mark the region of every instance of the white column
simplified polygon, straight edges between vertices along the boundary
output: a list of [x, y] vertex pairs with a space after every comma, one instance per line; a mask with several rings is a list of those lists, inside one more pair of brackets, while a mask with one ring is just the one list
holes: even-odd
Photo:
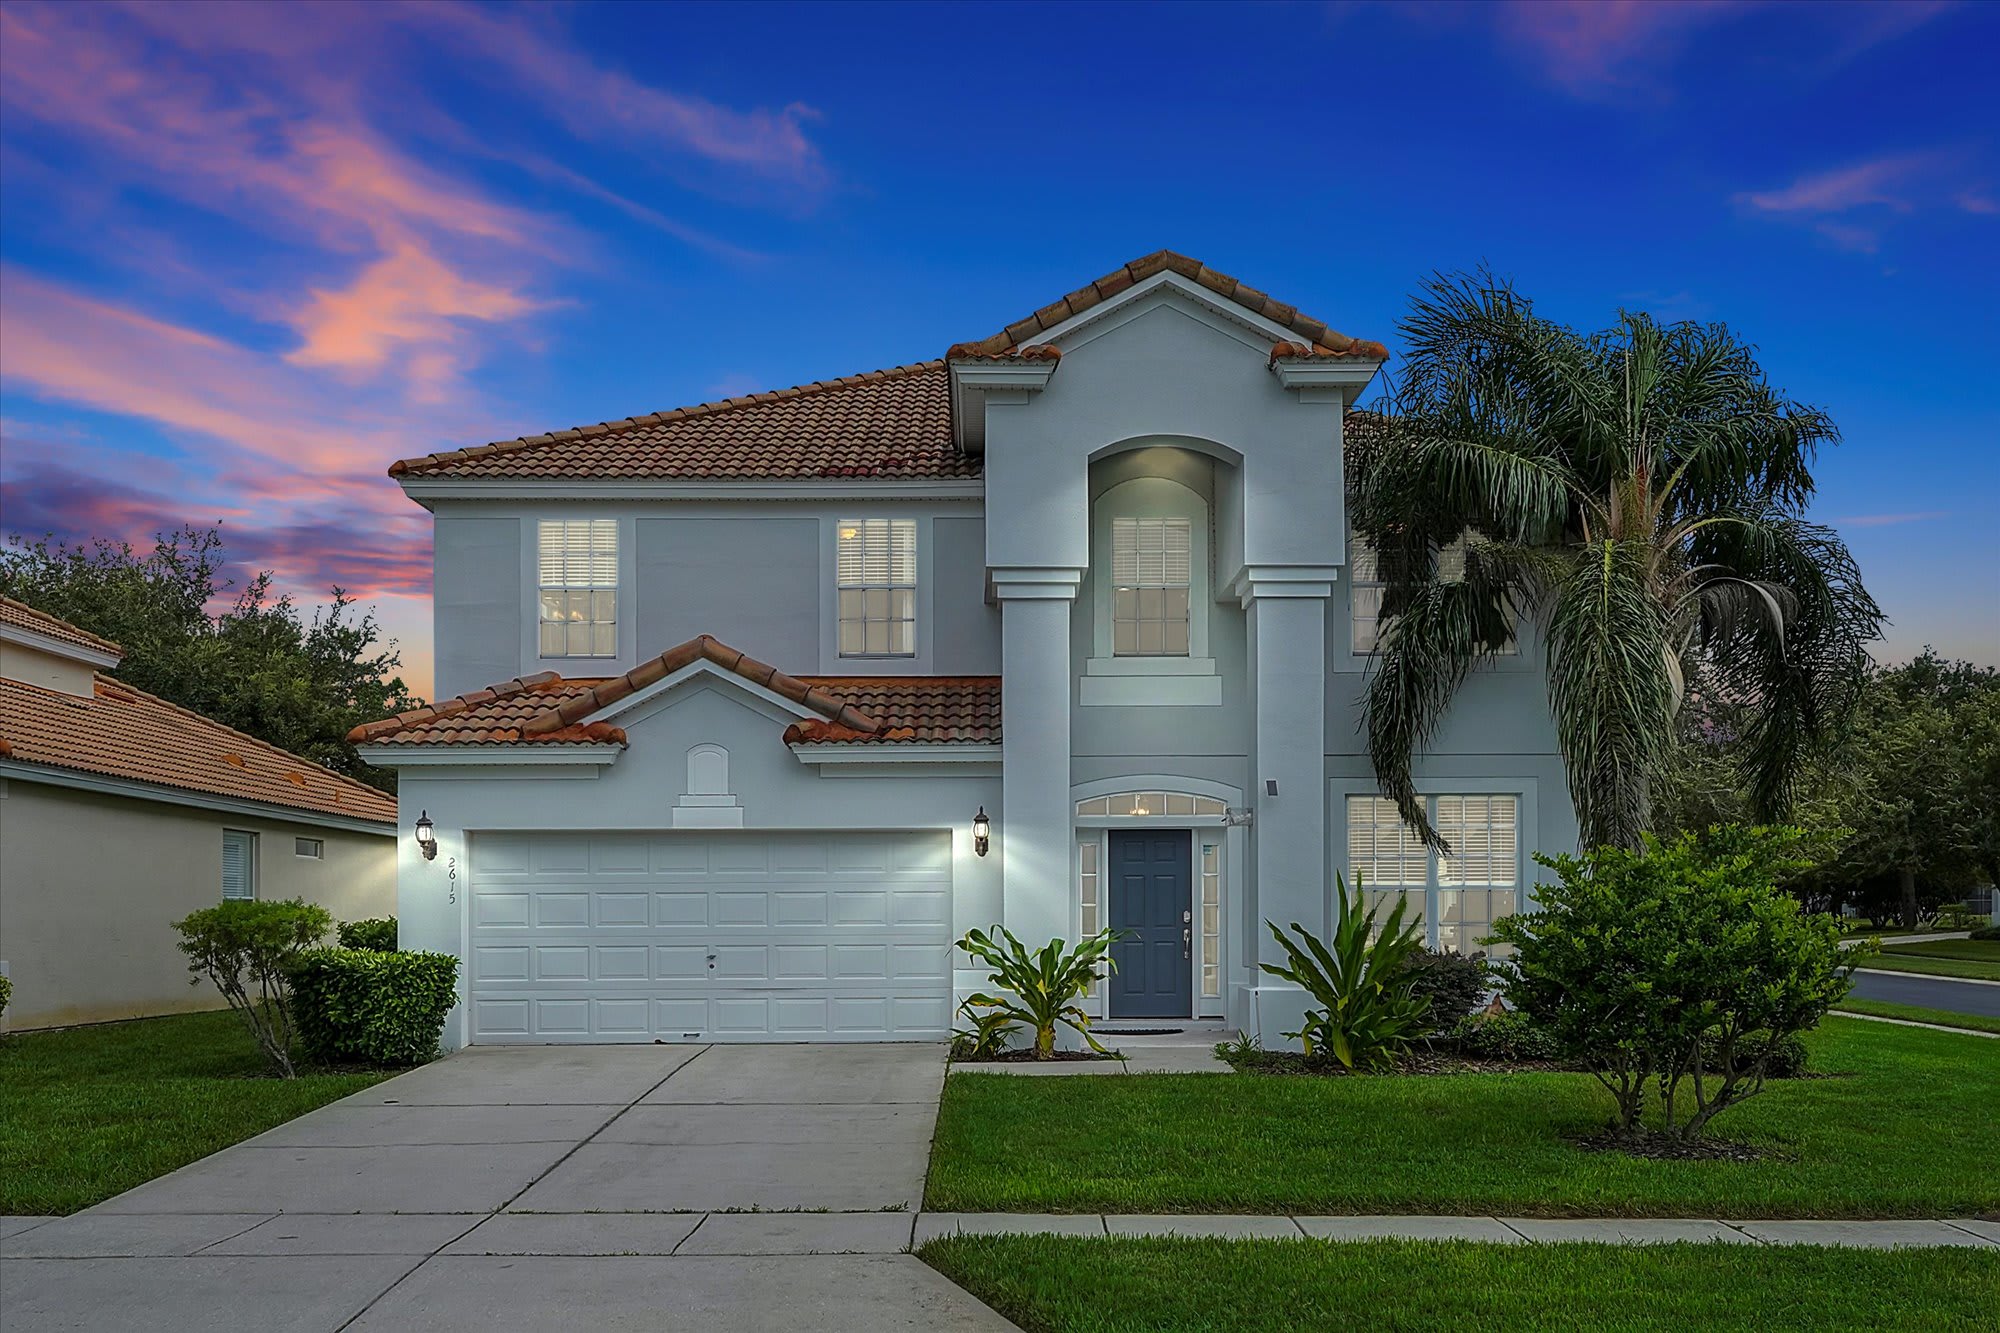
[[[1265, 926], [1266, 919], [1286, 929], [1295, 921], [1323, 939], [1328, 933], [1325, 758], [1326, 614], [1334, 573], [1327, 568], [1249, 569], [1239, 585], [1245, 610], [1253, 707], [1251, 873], [1256, 909], [1253, 923], [1259, 961], [1282, 962], [1285, 957]], [[1297, 1030], [1310, 999], [1303, 990], [1258, 971], [1241, 1021], [1270, 1048], [1292, 1045], [1279, 1034]]]
[[994, 569], [991, 574], [1002, 609], [1002, 662], [1003, 800], [994, 838], [1002, 859], [1002, 923], [1032, 949], [1072, 935], [1070, 865], [1073, 814], [1070, 798], [1071, 607], [1083, 571], [1072, 567]]

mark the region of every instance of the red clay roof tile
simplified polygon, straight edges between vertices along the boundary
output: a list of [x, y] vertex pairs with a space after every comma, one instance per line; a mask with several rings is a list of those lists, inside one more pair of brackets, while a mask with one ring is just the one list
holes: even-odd
[[124, 655], [122, 646], [106, 638], [96, 635], [11, 597], [0, 596], [0, 624], [33, 632], [69, 645], [120, 656]]

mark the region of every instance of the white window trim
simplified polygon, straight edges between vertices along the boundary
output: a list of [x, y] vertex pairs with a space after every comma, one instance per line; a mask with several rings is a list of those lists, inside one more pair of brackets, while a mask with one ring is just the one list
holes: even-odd
[[259, 897], [259, 864], [260, 842], [259, 834], [252, 830], [223, 828], [222, 844], [225, 849], [232, 838], [241, 838], [247, 845], [246, 875], [248, 894], [238, 898], [232, 898], [227, 894], [226, 871], [226, 858], [223, 867], [222, 882], [218, 885], [219, 901], [256, 901]]
[[[1080, 706], [1221, 706], [1221, 682], [1210, 647], [1210, 621], [1212, 613], [1212, 541], [1209, 507], [1200, 494], [1167, 477], [1136, 477], [1109, 488], [1093, 502], [1091, 568], [1092, 649], [1079, 690]], [[1114, 651], [1111, 519], [1118, 518], [1186, 518], [1190, 529], [1189, 648], [1188, 656], [1117, 656]]]
[[[890, 506], [855, 504], [821, 517], [819, 665], [817, 675], [932, 675], [935, 576], [934, 569], [932, 515], [901, 512]], [[902, 518], [916, 523], [917, 567], [915, 653], [907, 656], [842, 657], [839, 651], [838, 560], [838, 527], [841, 521], [874, 518]]]
[[[1343, 569], [1347, 572], [1344, 614], [1337, 617], [1340, 625], [1336, 651], [1329, 662], [1329, 669], [1336, 671], [1368, 671], [1380, 655], [1377, 649], [1362, 650], [1355, 645], [1355, 594], [1359, 590], [1386, 586], [1379, 576], [1373, 581], [1361, 581], [1354, 578], [1354, 545], [1362, 539], [1350, 528], [1347, 533]], [[1514, 634], [1508, 646], [1495, 652], [1482, 655], [1475, 664], [1474, 670], [1522, 671], [1535, 668], [1522, 648], [1520, 618], [1514, 618]], [[1378, 646], [1381, 622], [1378, 617]]]
[[[1458, 795], [1514, 795], [1517, 800], [1517, 829], [1516, 908], [1523, 913], [1534, 909], [1533, 853], [1539, 848], [1538, 779], [1522, 777], [1420, 779], [1414, 784], [1419, 794], [1427, 798]], [[1328, 839], [1334, 867], [1351, 891], [1353, 886], [1348, 867], [1348, 796], [1382, 796], [1373, 778], [1336, 778], [1329, 780]], [[1438, 857], [1434, 852], [1427, 856], [1425, 895], [1425, 944], [1432, 949], [1438, 948], [1439, 924], [1437, 919]]]
[[[324, 839], [294, 836], [294, 857], [300, 859], [323, 861], [325, 852]], [[308, 851], [301, 850], [301, 844], [311, 844], [314, 850]]]
[[[836, 639], [833, 652], [843, 661], [909, 660], [916, 657], [921, 609], [919, 604], [923, 585], [920, 549], [923, 535], [920, 523], [915, 517], [848, 514], [835, 519], [835, 573], [833, 590]], [[847, 619], [842, 613], [839, 599], [850, 587], [864, 592], [877, 589], [892, 591], [907, 589], [910, 595], [909, 649], [905, 651], [869, 651], [847, 652], [840, 641]], [[840, 545], [843, 527], [851, 525], [863, 530], [870, 524], [884, 525], [892, 535], [899, 524], [908, 525], [911, 544], [910, 580], [907, 585], [892, 580], [880, 583], [864, 582], [851, 585], [842, 580], [840, 569]], [[899, 621], [894, 615], [878, 622], [864, 613], [861, 623], [864, 627], [877, 623], [894, 625]]]
[[[523, 674], [547, 670], [568, 676], [604, 677], [621, 674], [636, 665], [637, 619], [635, 528], [631, 516], [589, 511], [586, 507], [533, 512], [522, 517], [521, 578], [525, 595], [520, 639]], [[541, 522], [610, 517], [617, 524], [618, 608], [616, 623], [616, 652], [614, 656], [540, 656], [540, 583], [539, 542]]]

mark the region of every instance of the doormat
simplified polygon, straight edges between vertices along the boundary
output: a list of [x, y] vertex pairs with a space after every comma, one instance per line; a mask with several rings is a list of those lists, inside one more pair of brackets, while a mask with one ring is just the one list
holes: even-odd
[[1183, 1033], [1186, 1029], [1177, 1027], [1139, 1028], [1115, 1028], [1093, 1027], [1092, 1032], [1096, 1034], [1115, 1036], [1131, 1036], [1174, 1035]]

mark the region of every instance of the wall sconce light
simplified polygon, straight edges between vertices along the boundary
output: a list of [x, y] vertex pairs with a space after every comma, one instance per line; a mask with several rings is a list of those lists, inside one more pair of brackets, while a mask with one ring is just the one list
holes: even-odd
[[429, 818], [426, 812], [422, 812], [414, 827], [414, 836], [425, 861], [434, 860], [437, 853], [437, 842], [433, 823]]
[[990, 842], [991, 822], [982, 805], [975, 816], [972, 827], [975, 851], [978, 856], [985, 857], [988, 853]]

